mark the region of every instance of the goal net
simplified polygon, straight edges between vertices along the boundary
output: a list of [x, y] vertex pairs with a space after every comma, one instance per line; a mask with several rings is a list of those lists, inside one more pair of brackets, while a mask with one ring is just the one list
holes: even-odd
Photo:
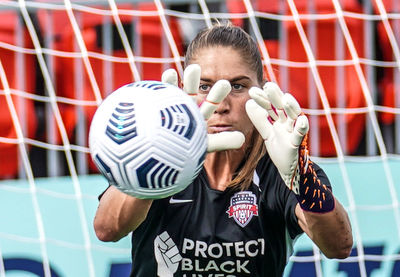
[[285, 272], [286, 276], [400, 276], [400, 209], [399, 205], [400, 171], [400, 2], [396, 0], [252, 0], [198, 0], [132, 1], [50, 0], [17, 1], [0, 0], [0, 181], [0, 276], [21, 276], [21, 272], [30, 272], [42, 276], [124, 276], [129, 272], [130, 250], [129, 237], [112, 244], [103, 244], [95, 238], [92, 223], [98, 201], [97, 197], [107, 186], [105, 179], [100, 176], [90, 158], [88, 146], [88, 128], [95, 109], [107, 95], [122, 85], [139, 80], [159, 80], [164, 69], [175, 68], [182, 77], [182, 64], [186, 46], [200, 29], [211, 26], [215, 20], [228, 20], [250, 32], [260, 47], [267, 79], [278, 83], [283, 90], [294, 94], [310, 121], [309, 143], [312, 157], [327, 173], [331, 180], [335, 194], [348, 211], [353, 228], [354, 246], [351, 256], [344, 260], [327, 260], [305, 235], [299, 239]]

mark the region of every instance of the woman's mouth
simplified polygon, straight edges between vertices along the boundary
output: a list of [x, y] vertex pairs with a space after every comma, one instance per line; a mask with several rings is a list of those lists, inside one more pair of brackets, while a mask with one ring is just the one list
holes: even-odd
[[228, 131], [233, 131], [233, 129], [231, 125], [212, 125], [214, 126], [209, 126], [209, 129], [210, 133], [218, 133]]

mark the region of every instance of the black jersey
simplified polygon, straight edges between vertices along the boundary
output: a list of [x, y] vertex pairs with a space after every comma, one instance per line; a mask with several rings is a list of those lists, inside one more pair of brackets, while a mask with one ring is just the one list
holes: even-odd
[[[272, 161], [267, 156], [261, 159], [255, 171], [253, 181], [248, 190], [244, 191], [236, 191], [229, 189], [222, 191], [211, 189], [204, 169], [191, 185], [181, 192], [170, 197], [153, 202], [146, 219], [132, 234], [132, 276], [139, 277], [160, 276], [164, 277], [173, 276], [193, 277], [198, 276], [252, 276], [282, 276], [284, 269], [289, 257], [292, 253], [292, 246], [296, 237], [302, 233], [295, 214], [296, 197], [285, 185]], [[319, 167], [315, 166], [319, 177], [323, 183], [329, 185], [326, 175]]]

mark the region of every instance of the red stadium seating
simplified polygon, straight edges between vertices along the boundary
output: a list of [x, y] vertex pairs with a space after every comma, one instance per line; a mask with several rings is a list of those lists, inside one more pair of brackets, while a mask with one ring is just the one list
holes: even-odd
[[[5, 72], [7, 78], [8, 86], [12, 89], [33, 93], [35, 85], [35, 74], [34, 55], [23, 54], [4, 48], [0, 48], [0, 60]], [[18, 45], [17, 40], [22, 38], [17, 38], [17, 14], [13, 12], [2, 12], [0, 14], [2, 21], [0, 25], [0, 41], [11, 45], [33, 49], [32, 43], [26, 30], [22, 33], [24, 44]], [[18, 118], [21, 125], [26, 127], [22, 127], [25, 132], [24, 137], [34, 138], [37, 124], [33, 101], [27, 98], [15, 95], [12, 96], [13, 103], [17, 111]], [[0, 179], [11, 178], [17, 177], [18, 173], [18, 165], [20, 161], [20, 157], [17, 144], [0, 143]], [[10, 110], [3, 92], [5, 87], [4, 83], [0, 81], [0, 89], [2, 92], [0, 95], [0, 136], [5, 138], [16, 139], [17, 135], [16, 129], [13, 122]], [[17, 69], [16, 59], [18, 55], [23, 55], [24, 64], [24, 69]]]
[[[395, 86], [394, 76], [395, 74], [399, 75], [399, 68], [387, 67], [383, 71], [383, 77], [380, 83], [380, 88], [382, 97], [381, 100], [381, 104], [384, 106], [394, 108], [396, 107], [395, 93], [396, 89], [398, 92], [400, 88]], [[393, 53], [393, 49], [390, 42], [388, 34], [386, 30], [382, 21], [377, 21], [377, 32], [379, 39], [378, 41], [380, 46], [383, 60], [389, 62], [394, 62], [395, 58]], [[389, 125], [393, 123], [395, 119], [395, 114], [386, 112], [380, 114], [380, 120], [385, 124]], [[397, 11], [393, 6], [394, 2], [391, 0], [383, 0], [384, 7], [387, 13], [395, 12], [400, 13], [400, 5], [397, 6]], [[400, 26], [400, 19], [389, 21], [393, 32], [399, 32]], [[374, 6], [374, 12], [379, 15], [380, 13], [378, 8], [375, 2], [373, 2]], [[399, 46], [399, 33], [393, 35], [397, 38], [397, 43]], [[395, 28], [395, 24], [397, 24], [397, 28]]]
[[[56, 57], [55, 62], [57, 95], [73, 99], [78, 99], [90, 101], [96, 101], [94, 91], [82, 59], [78, 58]], [[140, 56], [146, 57], [159, 58], [163, 57], [161, 42], [164, 33], [159, 16], [133, 17], [129, 15], [119, 15], [130, 41], [133, 32], [141, 39], [133, 43], [141, 49]], [[93, 71], [102, 98], [106, 97], [111, 92], [121, 86], [135, 81], [129, 63], [111, 62], [113, 74], [110, 79], [104, 77], [104, 72], [105, 61], [98, 58], [89, 57], [90, 65]], [[41, 12], [39, 14], [39, 20], [44, 34], [48, 25], [49, 16], [53, 16], [57, 23], [54, 27], [55, 49], [67, 52], [80, 52], [75, 35], [68, 17], [65, 11]], [[75, 15], [79, 23], [83, 39], [88, 52], [103, 54], [102, 37], [101, 28], [105, 21], [106, 16], [97, 14], [81, 13]], [[87, 105], [84, 109], [85, 118], [77, 118], [75, 106], [60, 103], [59, 107], [69, 136], [73, 142], [74, 131], [78, 120], [85, 120], [88, 128], [96, 107]], [[159, 63], [136, 63], [141, 74], [140, 78], [146, 80], [160, 80], [162, 72], [165, 66]], [[114, 49], [108, 54], [114, 57], [127, 58], [127, 54], [123, 46], [115, 25], [113, 25], [114, 38], [113, 36]], [[135, 6], [128, 4], [119, 5], [118, 8], [140, 10], [144, 11], [157, 10], [153, 3], [140, 3]], [[169, 24], [178, 47], [182, 54], [182, 45], [176, 21], [172, 18]], [[76, 61], [81, 62], [83, 75], [76, 79]], [[80, 81], [83, 85], [83, 95], [79, 96], [76, 88]], [[105, 85], [113, 79], [111, 87], [106, 90]], [[108, 22], [114, 23], [112, 16], [107, 16]], [[134, 56], [139, 54], [133, 50]], [[172, 64], [166, 67], [174, 67]]]
[[[56, 92], [57, 96], [65, 97], [70, 99], [92, 101], [96, 101], [94, 90], [82, 58], [75, 58], [58, 56], [54, 58], [55, 84]], [[38, 14], [40, 24], [44, 37], [49, 31], [53, 33], [53, 44], [50, 48], [70, 53], [81, 53], [73, 30], [66, 11], [56, 11], [50, 12], [41, 10]], [[87, 51], [91, 52], [102, 53], [102, 49], [98, 37], [101, 32], [101, 26], [104, 22], [104, 16], [93, 14], [82, 13], [78, 15], [75, 13], [80, 29]], [[69, 137], [72, 140], [77, 121], [76, 105], [59, 103], [58, 105]], [[125, 84], [133, 81], [132, 75], [128, 63], [113, 63], [113, 78], [112, 90]], [[101, 97], [104, 98], [110, 91], [105, 92], [104, 87], [105, 82], [103, 70], [104, 64], [103, 60], [95, 58], [90, 58], [90, 65], [92, 69], [96, 80], [96, 84], [101, 92]], [[90, 119], [97, 107], [92, 105], [84, 107], [86, 118], [81, 118], [78, 120], [88, 120], [88, 115]], [[124, 50], [117, 49], [109, 53], [116, 57], [126, 57]], [[76, 66], [80, 66], [82, 71], [82, 76], [77, 76]], [[130, 22], [130, 19], [126, 17], [121, 17], [122, 23]], [[82, 86], [82, 91], [78, 92], [78, 86]], [[49, 28], [51, 19], [54, 24]], [[58, 142], [60, 143], [60, 135], [58, 134]], [[112, 22], [112, 17], [107, 18]]]
[[[336, 23], [334, 19], [315, 21], [316, 45], [313, 51], [315, 59], [333, 61], [337, 59], [335, 56], [335, 41]], [[310, 75], [309, 69], [300, 67], [288, 67], [287, 71], [288, 75], [288, 91], [293, 94], [300, 103], [301, 107], [309, 109], [311, 108], [308, 95], [309, 89], [309, 83], [308, 79]], [[345, 107], [350, 108], [365, 107], [366, 105], [359, 81], [353, 66], [343, 66], [345, 78]], [[297, 29], [293, 21], [285, 21], [283, 25], [287, 40], [286, 53], [288, 61], [297, 62], [307, 62], [308, 59]], [[359, 114], [346, 114], [345, 118], [347, 134], [346, 148], [348, 154], [355, 153], [361, 140], [365, 124], [365, 115]], [[319, 66], [318, 71], [320, 76], [331, 108], [338, 107], [337, 103], [338, 99], [336, 90], [338, 85], [336, 67], [332, 66]], [[335, 156], [336, 152], [327, 121], [325, 116], [319, 116], [319, 126], [311, 126], [311, 128], [319, 128], [319, 140], [320, 148], [318, 154], [324, 156]], [[352, 19], [346, 18], [346, 23], [348, 27], [359, 56], [363, 57], [364, 53], [363, 46], [363, 24], [361, 20]], [[254, 4], [254, 8], [259, 11], [271, 13], [279, 14], [281, 9], [279, 1], [275, 0], [273, 1], [258, 1]], [[314, 0], [314, 13], [322, 14], [335, 13], [335, 10], [331, 1], [325, 0]], [[270, 57], [275, 59], [280, 58], [278, 34], [276, 39], [264, 39]], [[362, 10], [357, 0], [342, 1], [342, 8], [348, 11], [361, 12]], [[296, 0], [295, 3], [299, 14], [303, 14], [310, 13], [307, 8], [311, 1], [301, 0]], [[344, 59], [349, 60], [352, 58], [344, 41], [343, 47], [345, 50]], [[307, 34], [307, 29], [310, 25], [310, 21], [305, 20], [301, 20], [302, 26]], [[280, 75], [279, 68], [275, 66], [275, 72], [278, 81]], [[290, 8], [287, 6], [282, 9], [289, 15], [291, 15]], [[322, 103], [318, 97], [318, 106], [313, 108], [322, 109]], [[236, 2], [235, 11], [241, 10], [237, 6], [241, 2]], [[337, 116], [333, 116], [337, 128]], [[241, 11], [245, 11], [244, 5]]]
[[[163, 57], [162, 48], [163, 39], [167, 44], [165, 33], [162, 27], [159, 16], [139, 17], [138, 28], [136, 29], [141, 39], [142, 57], [148, 57], [159, 58]], [[160, 80], [162, 72], [164, 71], [165, 66], [155, 63], [142, 63], [142, 80]], [[176, 19], [171, 17], [168, 23], [172, 33], [175, 42], [181, 55], [183, 55], [183, 47], [182, 40]], [[155, 4], [151, 3], [140, 3], [137, 8], [142, 11], [157, 11]], [[171, 67], [176, 69], [175, 64], [168, 64], [167, 68]]]

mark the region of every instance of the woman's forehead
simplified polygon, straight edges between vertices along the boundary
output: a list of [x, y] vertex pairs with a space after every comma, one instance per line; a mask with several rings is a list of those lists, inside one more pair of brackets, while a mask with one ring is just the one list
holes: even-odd
[[196, 52], [192, 60], [195, 59], [203, 58], [203, 59], [209, 56], [214, 58], [219, 56], [224, 57], [227, 55], [231, 57], [231, 59], [236, 59], [240, 60], [243, 59], [243, 58], [239, 50], [233, 48], [229, 46], [206, 46], [196, 50]]
[[[199, 64], [202, 70], [202, 76], [205, 76], [226, 75], [230, 77], [233, 75], [249, 75], [249, 78], [255, 78], [256, 74], [250, 67], [249, 63], [245, 61], [241, 55], [240, 51], [236, 50], [230, 47], [217, 46], [219, 47], [209, 47], [200, 49], [192, 59], [191, 63], [195, 63]], [[226, 76], [219, 76], [222, 78], [223, 77], [227, 80]]]

